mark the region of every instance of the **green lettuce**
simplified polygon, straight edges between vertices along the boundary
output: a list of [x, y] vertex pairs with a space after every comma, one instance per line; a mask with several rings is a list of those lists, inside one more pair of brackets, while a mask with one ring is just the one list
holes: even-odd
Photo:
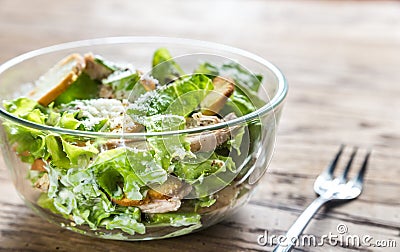
[[175, 164], [174, 170], [174, 174], [188, 183], [192, 185], [195, 189], [196, 196], [200, 197], [204, 197], [214, 192], [227, 186], [235, 176], [236, 172], [236, 168], [234, 163], [231, 157], [220, 156], [214, 153], [208, 158], [201, 162], [198, 163], [199, 157], [191, 160], [186, 160], [186, 162], [180, 162]]
[[10, 145], [12, 145], [16, 152], [19, 156], [23, 162], [33, 163], [35, 159], [44, 157], [46, 155], [45, 140], [45, 134], [41, 131], [22, 126], [8, 122], [5, 122], [3, 125]]
[[116, 71], [107, 77], [107, 78], [102, 80], [102, 84], [111, 86], [114, 92], [119, 91], [131, 91], [139, 80], [140, 80], [140, 76], [138, 72], [134, 70], [130, 70], [130, 69], [127, 70], [123, 69], [125, 70], [120, 70]]
[[[133, 215], [129, 215], [125, 214], [127, 215], [115, 215], [112, 219], [103, 221], [102, 225], [104, 225], [107, 229], [112, 230], [117, 228], [133, 236], [136, 232], [140, 234], [144, 234], [145, 232], [145, 225], [141, 223], [136, 219], [131, 216]], [[136, 208], [139, 213], [140, 216], [140, 211]]]
[[[16, 153], [20, 155], [22, 161], [32, 163], [35, 159], [42, 158], [46, 160], [51, 157], [53, 163], [57, 166], [67, 168], [73, 165], [78, 165], [80, 158], [86, 155], [88, 160], [92, 155], [97, 153], [93, 146], [85, 146], [79, 147], [71, 144], [65, 141], [57, 135], [49, 134], [45, 132], [5, 121], [4, 125], [10, 144], [15, 145]], [[52, 104], [46, 109], [33, 100], [28, 98], [18, 98], [14, 100], [4, 102], [4, 106], [7, 111], [22, 118], [38, 124], [45, 124], [70, 129], [77, 129], [81, 126], [81, 122], [75, 118], [75, 114], [66, 112], [61, 114], [54, 111]]]
[[[181, 160], [188, 156], [194, 155], [190, 151], [190, 142], [186, 141], [186, 136], [183, 134], [179, 134], [177, 135], [172, 135], [160, 136], [148, 137], [147, 140], [153, 149], [155, 153], [154, 158], [166, 171], [170, 166], [173, 159]], [[185, 128], [186, 121], [184, 117], [180, 116], [172, 115], [155, 115], [148, 118], [145, 125], [148, 132], [157, 132], [177, 130], [181, 130]]]
[[64, 112], [59, 118], [59, 119], [55, 126], [60, 126], [58, 127], [69, 129], [74, 129], [72, 130], [78, 129], [81, 125], [82, 124], [79, 120], [75, 118], [75, 114], [74, 113]]
[[201, 64], [194, 72], [210, 75], [214, 77], [219, 76], [229, 77], [233, 79], [237, 85], [239, 85], [254, 92], [258, 91], [263, 78], [262, 75], [254, 74], [240, 65], [239, 63], [231, 61], [233, 62], [224, 63], [220, 67], [207, 62]]
[[163, 184], [167, 179], [167, 174], [165, 170], [155, 162], [151, 154], [141, 151], [133, 150], [121, 147], [103, 152], [98, 155], [91, 167], [93, 169], [96, 179], [99, 184], [112, 198], [121, 199], [124, 195], [128, 198], [134, 200], [139, 200], [143, 199], [144, 187], [153, 183]]
[[199, 210], [198, 209], [198, 208], [209, 207], [213, 205], [216, 201], [216, 197], [215, 199], [214, 195], [206, 195], [208, 196], [198, 198], [196, 201], [195, 206], [195, 211]]
[[97, 98], [98, 97], [99, 85], [93, 80], [85, 73], [81, 73], [77, 79], [61, 94], [54, 100], [54, 104], [57, 106], [61, 104], [69, 103], [70, 102], [74, 100], [89, 99]]
[[196, 74], [191, 76], [180, 79], [167, 86], [148, 92], [140, 97], [128, 108], [127, 113], [134, 119], [144, 124], [146, 119], [145, 117], [161, 114], [170, 114], [184, 116], [195, 110], [198, 105], [213, 87], [211, 80], [204, 75]]
[[92, 158], [97, 154], [99, 153], [98, 149], [89, 142], [90, 141], [86, 142], [84, 146], [80, 146], [74, 145], [68, 142], [61, 138], [62, 146], [67, 158], [68, 158], [72, 166], [86, 166], [91, 158]]
[[[45, 146], [45, 132], [7, 121], [2, 124], [3, 125], [10, 145], [12, 145], [16, 152], [20, 157], [23, 162], [32, 163], [35, 159], [45, 157], [47, 153]], [[44, 108], [39, 105], [36, 101], [24, 97], [9, 101], [4, 101], [3, 104], [5, 109], [12, 114], [35, 123], [43, 124], [47, 116], [40, 110]]]
[[158, 80], [161, 85], [163, 85], [167, 84], [176, 79], [184, 75], [185, 73], [184, 72], [178, 64], [173, 60], [171, 55], [167, 49], [165, 48], [159, 48], [159, 49], [155, 51], [154, 56], [153, 54], [152, 67], [153, 67], [151, 72], [152, 76]]
[[148, 216], [148, 220], [150, 224], [165, 225], [176, 227], [195, 225], [201, 224], [200, 219], [201, 221], [201, 217], [199, 214], [195, 213], [158, 213], [154, 214], [149, 214]]
[[19, 117], [25, 116], [39, 106], [39, 104], [35, 101], [31, 99], [25, 97], [21, 97], [16, 99], [3, 102], [3, 105], [7, 112]]
[[63, 147], [61, 138], [57, 135], [50, 134], [45, 137], [46, 149], [48, 150], [49, 156], [50, 158], [51, 156], [51, 163], [55, 166], [61, 168], [68, 169], [71, 165], [71, 163], [67, 156], [67, 154], [63, 151]]
[[93, 230], [102, 225], [108, 229], [114, 229], [118, 228], [132, 235], [136, 232], [141, 233], [145, 232], [144, 224], [140, 223], [140, 209], [133, 207], [120, 207], [114, 205], [100, 187], [94, 172], [93, 167], [83, 168], [71, 168], [67, 170], [61, 170], [56, 167], [52, 167], [49, 171], [50, 186], [47, 198], [44, 197], [40, 199], [40, 204], [52, 211], [60, 213], [65, 216], [69, 216], [77, 225], [88, 224]]

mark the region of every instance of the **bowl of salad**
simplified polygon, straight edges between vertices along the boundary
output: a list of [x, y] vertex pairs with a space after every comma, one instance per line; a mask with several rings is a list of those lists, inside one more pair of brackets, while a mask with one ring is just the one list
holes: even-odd
[[64, 228], [83, 234], [107, 239], [128, 240], [147, 240], [173, 237], [204, 229], [230, 215], [247, 201], [267, 169], [275, 145], [276, 129], [287, 92], [287, 84], [283, 75], [274, 65], [260, 57], [239, 49], [208, 42], [183, 39], [152, 37], [116, 37], [72, 42], [36, 50], [11, 59], [0, 66], [1, 128], [1, 149], [16, 189], [27, 205], [43, 218]]

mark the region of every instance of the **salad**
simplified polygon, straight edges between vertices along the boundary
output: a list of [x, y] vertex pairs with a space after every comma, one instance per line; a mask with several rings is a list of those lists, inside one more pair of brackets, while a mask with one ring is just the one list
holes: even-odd
[[[115, 230], [127, 235], [145, 234], [150, 227], [174, 227], [189, 230], [200, 228], [206, 215], [228, 206], [246, 190], [244, 183], [238, 183], [248, 171], [244, 164], [260, 135], [260, 123], [256, 120], [246, 125], [219, 128], [215, 130], [192, 134], [188, 134], [181, 130], [203, 127], [229, 121], [254, 111], [266, 104], [256, 96], [263, 76], [253, 74], [234, 61], [218, 65], [202, 61], [192, 73], [186, 73], [165, 48], [159, 48], [153, 55], [152, 70], [146, 73], [128, 64], [112, 62], [91, 53], [84, 54], [71, 54], [60, 61], [40, 77], [35, 83], [35, 87], [23, 96], [3, 102], [4, 108], [14, 116], [37, 124], [77, 131], [108, 132], [121, 136], [116, 138], [92, 137], [49, 132], [10, 122], [3, 123], [9, 142], [21, 161], [29, 164], [30, 169], [27, 178], [38, 193], [37, 205], [65, 219], [65, 224], [74, 227], [87, 226], [92, 230]], [[150, 133], [140, 139], [129, 136], [141, 132]], [[177, 134], [159, 134], [172, 130]]]

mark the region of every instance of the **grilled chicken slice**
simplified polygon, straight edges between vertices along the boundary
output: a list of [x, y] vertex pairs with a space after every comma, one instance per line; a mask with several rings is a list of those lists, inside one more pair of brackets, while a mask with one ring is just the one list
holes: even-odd
[[88, 74], [91, 79], [95, 80], [99, 80], [99, 81], [108, 76], [114, 71], [99, 62], [96, 62], [96, 60], [93, 54], [89, 53], [84, 55], [85, 65], [85, 73]]
[[171, 199], [154, 200], [147, 204], [138, 206], [143, 213], [164, 213], [168, 212], [177, 211], [181, 205], [181, 200], [177, 198], [169, 198]]
[[235, 133], [239, 128], [241, 126], [233, 126], [235, 127], [228, 128], [224, 128], [211, 133], [200, 134], [195, 136], [190, 136], [188, 139], [190, 143], [190, 148], [192, 152], [207, 152], [214, 151], [217, 147], [221, 145], [230, 139]]
[[147, 213], [162, 213], [174, 211], [178, 210], [181, 204], [180, 199], [189, 194], [192, 189], [193, 188], [189, 185], [180, 181], [178, 178], [170, 176], [167, 181], [160, 185], [152, 186], [152, 189], [149, 189], [146, 196], [143, 200], [131, 200], [127, 198], [124, 198], [120, 200], [112, 199], [113, 202], [119, 205], [124, 206], [135, 206], [141, 209], [142, 212]]
[[[190, 143], [191, 151], [194, 152], [205, 152], [214, 151], [216, 147], [220, 146], [231, 138], [241, 126], [232, 126], [234, 127], [224, 128], [211, 132], [207, 132], [203, 134], [193, 135], [195, 136], [189, 136], [188, 139]], [[193, 118], [200, 124], [206, 124], [206, 125], [218, 123], [231, 120], [236, 118], [236, 116], [233, 112], [224, 117], [224, 119], [220, 119], [215, 116], [205, 116], [201, 114], [194, 114]]]
[[213, 79], [214, 90], [211, 91], [203, 100], [200, 104], [202, 111], [203, 115], [214, 115], [218, 113], [224, 106], [227, 100], [233, 93], [235, 88], [233, 80], [227, 78], [223, 78], [218, 76]]
[[71, 54], [60, 61], [55, 65], [47, 72], [39, 78], [39, 79], [36, 83], [36, 88], [28, 95], [37, 100], [40, 105], [46, 106], [56, 99], [60, 95], [76, 80], [81, 73], [85, 65], [85, 60], [81, 55], [77, 54]]
[[169, 176], [167, 180], [163, 183], [164, 184], [151, 186], [152, 189], [148, 191], [149, 196], [154, 199], [161, 199], [166, 197], [169, 198], [173, 197], [172, 198], [176, 197], [181, 199], [188, 195], [192, 189], [191, 185], [181, 181], [179, 178], [173, 176]]
[[174, 197], [170, 197], [161, 194], [151, 189], [150, 189], [145, 199], [141, 200], [132, 200], [127, 198], [119, 199], [121, 200], [113, 199], [111, 200], [118, 205], [125, 206], [134, 206], [140, 208], [141, 211], [145, 213], [162, 213], [174, 211], [178, 210], [181, 204], [180, 198]]

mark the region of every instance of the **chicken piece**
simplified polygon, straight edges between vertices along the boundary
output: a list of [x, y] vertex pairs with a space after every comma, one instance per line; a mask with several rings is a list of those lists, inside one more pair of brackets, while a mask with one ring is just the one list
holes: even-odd
[[169, 176], [167, 180], [163, 184], [159, 185], [155, 185], [151, 186], [152, 189], [148, 191], [148, 194], [150, 198], [157, 199], [162, 199], [174, 197], [181, 199], [183, 198], [190, 193], [192, 189], [191, 185], [188, 184], [173, 176]]
[[177, 211], [181, 205], [181, 200], [177, 198], [169, 198], [171, 199], [154, 200], [147, 204], [141, 205], [138, 206], [143, 213], [164, 213], [168, 212]]
[[175, 211], [180, 207], [181, 203], [180, 199], [189, 194], [192, 189], [191, 186], [180, 181], [178, 178], [170, 176], [167, 181], [160, 185], [156, 185], [149, 189], [146, 196], [143, 200], [131, 200], [127, 198], [119, 199], [121, 200], [112, 199], [113, 202], [119, 205], [124, 206], [134, 206], [138, 207], [145, 213], [162, 213], [166, 212]]
[[216, 116], [210, 116], [204, 115], [200, 112], [198, 112], [191, 115], [193, 116], [186, 119], [186, 124], [187, 128], [193, 128], [198, 127], [211, 125], [219, 123], [224, 121], [224, 120], [219, 118]]
[[91, 79], [95, 80], [99, 80], [99, 81], [108, 76], [113, 72], [111, 69], [102, 64], [98, 62], [96, 62], [94, 55], [90, 53], [84, 55], [85, 65], [85, 73], [88, 74]]
[[228, 98], [233, 94], [235, 87], [233, 80], [227, 78], [223, 78], [218, 76], [213, 79], [214, 90], [210, 91], [210, 92], [203, 100], [200, 104], [202, 111], [203, 115], [214, 115], [218, 113], [224, 106]]
[[36, 88], [28, 95], [37, 100], [40, 105], [46, 106], [56, 99], [60, 95], [76, 80], [81, 73], [85, 65], [84, 59], [81, 55], [77, 54], [71, 54], [60, 61], [47, 72], [39, 78], [39, 79], [36, 83]]
[[190, 143], [190, 148], [192, 152], [205, 152], [214, 151], [217, 147], [221, 145], [227, 141], [231, 138], [232, 133], [231, 129], [227, 128], [225, 128], [216, 131], [212, 133], [199, 134], [199, 135], [187, 137]]
[[112, 199], [112, 202], [122, 206], [134, 206], [140, 208], [142, 212], [147, 213], [163, 213], [178, 210], [181, 204], [180, 198], [174, 197], [169, 197], [161, 194], [151, 189], [150, 189], [145, 199], [141, 200], [133, 200], [125, 198], [119, 200], [115, 199]]
[[231, 185], [233, 186], [228, 186], [217, 192], [214, 196], [216, 199], [216, 203], [208, 207], [204, 207], [199, 209], [198, 212], [202, 214], [210, 213], [217, 216], [219, 215], [222, 216], [237, 203], [237, 199], [241, 197], [241, 192], [248, 190], [247, 188], [242, 185], [237, 186]]
[[48, 173], [44, 173], [42, 177], [37, 180], [34, 184], [34, 188], [35, 187], [44, 192], [47, 192], [49, 188], [50, 184]]
[[205, 115], [200, 112], [198, 112], [191, 115], [193, 116], [186, 119], [186, 124], [187, 128], [191, 128], [205, 126], [212, 125], [231, 120], [237, 118], [235, 114], [233, 112], [228, 114], [222, 119], [216, 116]]
[[99, 97], [104, 98], [110, 99], [114, 99], [115, 97], [115, 93], [114, 95], [113, 90], [111, 86], [109, 85], [101, 84], [100, 87], [99, 93]]
[[147, 91], [155, 90], [156, 89], [156, 85], [158, 82], [157, 80], [151, 77], [147, 76], [142, 76], [141, 80], [140, 78], [140, 83], [144, 88]]
[[[224, 128], [211, 132], [206, 132], [206, 133], [188, 137], [188, 141], [190, 142], [191, 152], [205, 152], [214, 151], [216, 147], [220, 146], [231, 138], [240, 127], [241, 126], [232, 126], [234, 127]], [[231, 114], [226, 115], [223, 120], [219, 119], [219, 121], [215, 118], [215, 122], [229, 121], [236, 118], [236, 115], [233, 113], [229, 113]], [[205, 116], [205, 118], [209, 118], [214, 116]]]

